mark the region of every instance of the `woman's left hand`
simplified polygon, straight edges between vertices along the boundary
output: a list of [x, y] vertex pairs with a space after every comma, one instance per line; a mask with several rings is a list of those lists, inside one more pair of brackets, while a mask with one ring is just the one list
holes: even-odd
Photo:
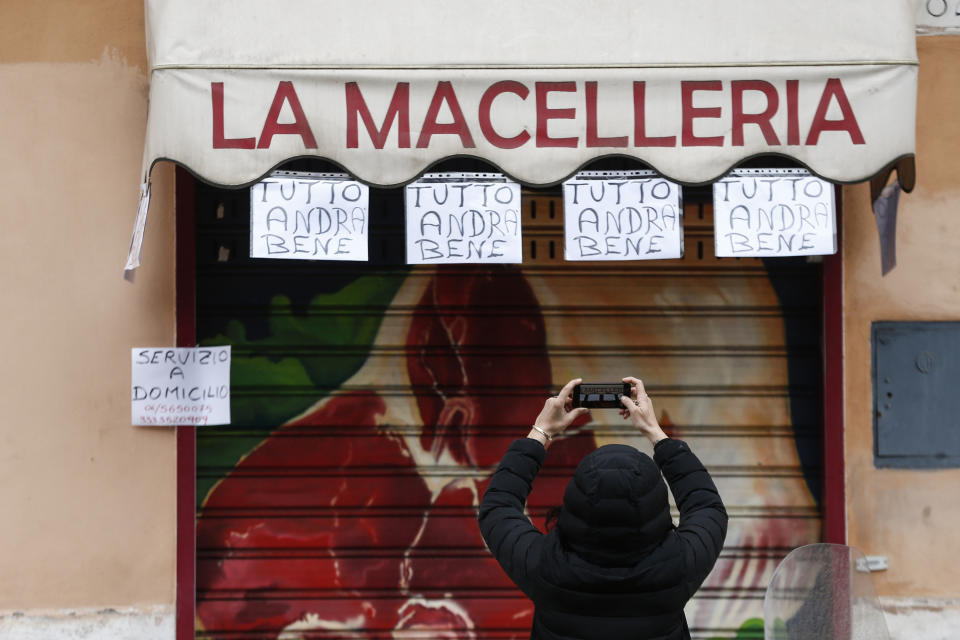
[[537, 428], [531, 429], [529, 437], [536, 439], [545, 445], [549, 440], [542, 435], [537, 429], [541, 430], [551, 438], [562, 434], [578, 417], [589, 413], [589, 409], [581, 407], [572, 409], [572, 397], [573, 388], [583, 380], [578, 378], [570, 381], [562, 388], [558, 395], [547, 399], [544, 406], [533, 425]]

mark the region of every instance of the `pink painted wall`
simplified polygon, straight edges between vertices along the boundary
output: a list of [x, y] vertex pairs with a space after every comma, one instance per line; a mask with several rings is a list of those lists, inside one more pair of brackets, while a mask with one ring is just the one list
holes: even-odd
[[890, 569], [873, 575], [881, 596], [900, 597], [959, 598], [960, 584], [946, 566], [960, 556], [960, 512], [956, 509], [960, 470], [916, 470], [875, 469], [873, 459], [870, 323], [874, 321], [917, 320], [959, 320], [960, 316], [960, 237], [957, 231], [960, 200], [956, 153], [960, 146], [960, 70], [960, 36], [918, 37], [920, 65], [917, 129], [917, 186], [914, 192], [901, 198], [897, 234], [897, 267], [885, 277], [881, 277], [879, 243], [866, 185], [845, 188], [843, 255], [844, 265], [846, 436], [846, 482], [849, 543], [870, 555], [888, 555]]
[[82, 2], [0, 3], [0, 191], [2, 195], [0, 245], [3, 303], [0, 325], [5, 365], [0, 373], [0, 502], [4, 507], [0, 564], [0, 611], [141, 605], [172, 607], [174, 596], [175, 529], [175, 439], [171, 430], [130, 427], [130, 347], [172, 345], [174, 325], [172, 170], [163, 167], [154, 172], [154, 198], [144, 250], [144, 264], [134, 284], [123, 280], [122, 273], [136, 208], [147, 101], [142, 2]]

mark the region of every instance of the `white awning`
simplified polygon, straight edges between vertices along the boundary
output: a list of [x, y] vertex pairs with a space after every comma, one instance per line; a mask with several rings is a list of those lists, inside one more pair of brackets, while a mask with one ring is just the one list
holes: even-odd
[[444, 157], [481, 157], [518, 181], [534, 186], [558, 183], [598, 156], [634, 157], [675, 181], [693, 185], [715, 179], [745, 159], [762, 154], [783, 154], [833, 182], [864, 181], [914, 153], [916, 61], [913, 0], [703, 1], [683, 0], [572, 2], [568, 0], [489, 0], [482, 2], [354, 0], [345, 4], [312, 0], [147, 0], [147, 37], [150, 66], [150, 106], [143, 174], [159, 159], [175, 161], [211, 183], [237, 186], [252, 183], [286, 160], [307, 155], [329, 159], [372, 186], [405, 184]]

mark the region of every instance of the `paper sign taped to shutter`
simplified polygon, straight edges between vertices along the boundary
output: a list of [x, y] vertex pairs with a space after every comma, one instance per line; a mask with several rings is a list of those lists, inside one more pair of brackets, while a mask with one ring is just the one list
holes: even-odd
[[683, 257], [683, 210], [680, 186], [649, 171], [593, 171], [580, 173], [563, 184], [564, 204], [564, 256], [567, 261], [671, 259]]
[[713, 184], [715, 242], [715, 255], [719, 257], [778, 257], [834, 254], [837, 250], [834, 186], [802, 169], [744, 169], [735, 171]]
[[327, 174], [296, 172], [277, 172], [250, 188], [250, 258], [362, 261], [368, 260], [369, 204], [369, 189], [367, 185], [350, 179], [344, 174]]
[[131, 393], [133, 425], [199, 426], [230, 424], [230, 388], [231, 346], [226, 346], [188, 348], [132, 348], [132, 378]]
[[521, 196], [519, 184], [506, 180], [501, 174], [445, 173], [441, 174], [425, 174], [423, 179], [405, 186], [406, 243], [407, 264], [502, 263], [522, 263]]

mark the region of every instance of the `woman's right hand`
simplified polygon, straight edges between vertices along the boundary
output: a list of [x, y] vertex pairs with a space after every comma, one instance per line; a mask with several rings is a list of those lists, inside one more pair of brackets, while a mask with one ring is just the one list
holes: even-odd
[[631, 393], [629, 398], [625, 396], [621, 397], [621, 403], [625, 406], [621, 411], [621, 416], [625, 419], [630, 419], [633, 425], [640, 431], [654, 444], [668, 437], [659, 426], [650, 397], [646, 393], [643, 383], [640, 379], [633, 377], [624, 377], [622, 381], [631, 384]]
[[589, 413], [589, 409], [581, 407], [573, 408], [571, 398], [574, 387], [582, 381], [578, 378], [570, 381], [562, 388], [558, 395], [547, 399], [543, 408], [538, 416], [528, 437], [538, 440], [546, 447], [553, 438], [561, 434], [578, 418]]

